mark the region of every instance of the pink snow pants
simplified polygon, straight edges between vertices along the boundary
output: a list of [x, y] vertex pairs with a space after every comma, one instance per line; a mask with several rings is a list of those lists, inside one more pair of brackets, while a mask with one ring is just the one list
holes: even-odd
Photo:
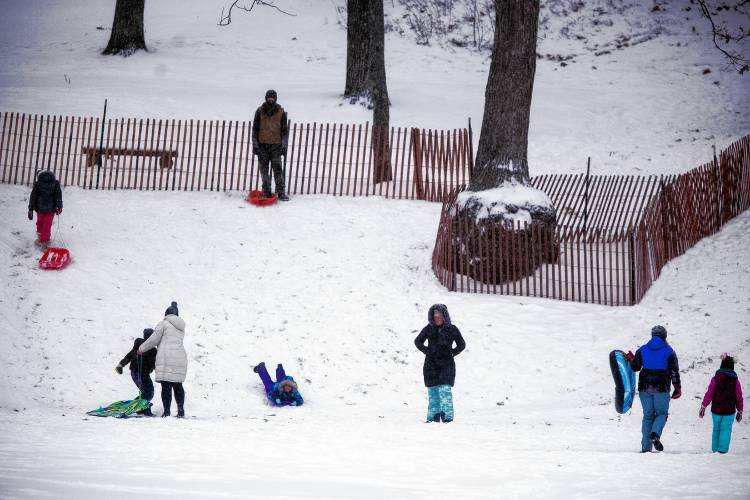
[[53, 212], [45, 213], [37, 212], [37, 218], [36, 225], [40, 243], [44, 243], [49, 242], [51, 235], [51, 228], [53, 221], [55, 213]]

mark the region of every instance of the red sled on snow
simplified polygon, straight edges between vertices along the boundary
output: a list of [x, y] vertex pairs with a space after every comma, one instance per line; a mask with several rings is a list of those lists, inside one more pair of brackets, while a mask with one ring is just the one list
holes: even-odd
[[267, 206], [275, 204], [278, 200], [277, 194], [275, 193], [270, 197], [264, 197], [262, 191], [256, 190], [249, 192], [247, 199], [248, 202], [256, 206]]
[[67, 249], [58, 247], [48, 247], [45, 251], [39, 261], [39, 267], [48, 270], [60, 270], [66, 267], [70, 263], [71, 259], [70, 253]]

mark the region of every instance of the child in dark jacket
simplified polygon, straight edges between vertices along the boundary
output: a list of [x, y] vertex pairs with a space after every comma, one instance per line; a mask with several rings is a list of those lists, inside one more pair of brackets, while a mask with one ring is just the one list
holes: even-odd
[[270, 403], [276, 406], [299, 406], [303, 405], [304, 401], [298, 390], [298, 386], [292, 377], [286, 375], [282, 364], [278, 364], [276, 370], [276, 378], [277, 382], [273, 382], [268, 373], [264, 361], [253, 367], [253, 371], [258, 374], [264, 384], [264, 388]]
[[[154, 371], [157, 352], [157, 348], [153, 348], [145, 352], [142, 356], [138, 356], [138, 349], [153, 333], [153, 329], [147, 328], [143, 330], [143, 338], [137, 338], [134, 340], [133, 347], [118, 364], [115, 369], [118, 374], [123, 374], [123, 367], [129, 364], [131, 377], [133, 381], [141, 393], [141, 397], [149, 401], [154, 397], [154, 387], [149, 374]], [[150, 408], [138, 413], [148, 416], [152, 415]]]
[[45, 246], [49, 242], [51, 234], [51, 227], [55, 214], [61, 214], [63, 206], [62, 193], [59, 181], [55, 177], [54, 173], [50, 171], [42, 171], [38, 176], [33, 186], [29, 201], [28, 210], [28, 219], [33, 221], [33, 212], [36, 211], [37, 215], [37, 225], [38, 241], [39, 245]]
[[735, 359], [725, 353], [721, 355], [721, 363], [720, 368], [713, 377], [704, 396], [699, 413], [700, 418], [704, 417], [706, 408], [710, 403], [713, 420], [712, 452], [727, 453], [729, 448], [733, 422], [735, 418], [735, 409], [737, 422], [742, 421], [743, 403], [743, 398], [741, 386], [734, 368]]

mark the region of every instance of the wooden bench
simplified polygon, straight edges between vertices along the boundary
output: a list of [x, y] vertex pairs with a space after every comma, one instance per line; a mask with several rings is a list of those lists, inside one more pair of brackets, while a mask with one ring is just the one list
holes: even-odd
[[[103, 155], [108, 158], [120, 155], [150, 157], [159, 157], [159, 164], [161, 168], [171, 168], [175, 160], [178, 156], [177, 150], [150, 150], [146, 149], [116, 148], [107, 147], [102, 149]], [[82, 154], [86, 155], [86, 166], [91, 167], [98, 164], [100, 157], [98, 147], [84, 146], [82, 149]]]

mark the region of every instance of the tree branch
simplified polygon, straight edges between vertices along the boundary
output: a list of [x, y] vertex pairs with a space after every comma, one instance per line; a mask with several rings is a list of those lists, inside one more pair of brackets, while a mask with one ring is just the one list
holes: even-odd
[[[728, 29], [717, 26], [714, 20], [714, 14], [712, 14], [705, 0], [696, 0], [700, 8], [702, 14], [709, 22], [711, 26], [713, 44], [726, 58], [729, 65], [735, 67], [741, 75], [750, 69], [750, 60], [742, 55], [740, 52], [732, 52], [721, 47], [719, 43], [719, 38], [726, 44], [731, 42], [740, 43], [749, 35], [744, 30], [742, 26], [739, 27], [739, 33], [731, 33]], [[742, 0], [735, 5], [735, 10], [745, 6], [749, 0]], [[746, 16], [748, 12], [744, 12]]]
[[275, 9], [281, 13], [290, 16], [297, 16], [295, 14], [284, 10], [275, 5], [273, 1], [263, 0], [253, 0], [249, 7], [246, 5], [239, 5], [240, 0], [234, 0], [224, 15], [226, 10], [223, 8], [218, 26], [228, 26], [231, 22], [232, 9], [236, 8], [250, 13], [256, 6], [263, 6]]

